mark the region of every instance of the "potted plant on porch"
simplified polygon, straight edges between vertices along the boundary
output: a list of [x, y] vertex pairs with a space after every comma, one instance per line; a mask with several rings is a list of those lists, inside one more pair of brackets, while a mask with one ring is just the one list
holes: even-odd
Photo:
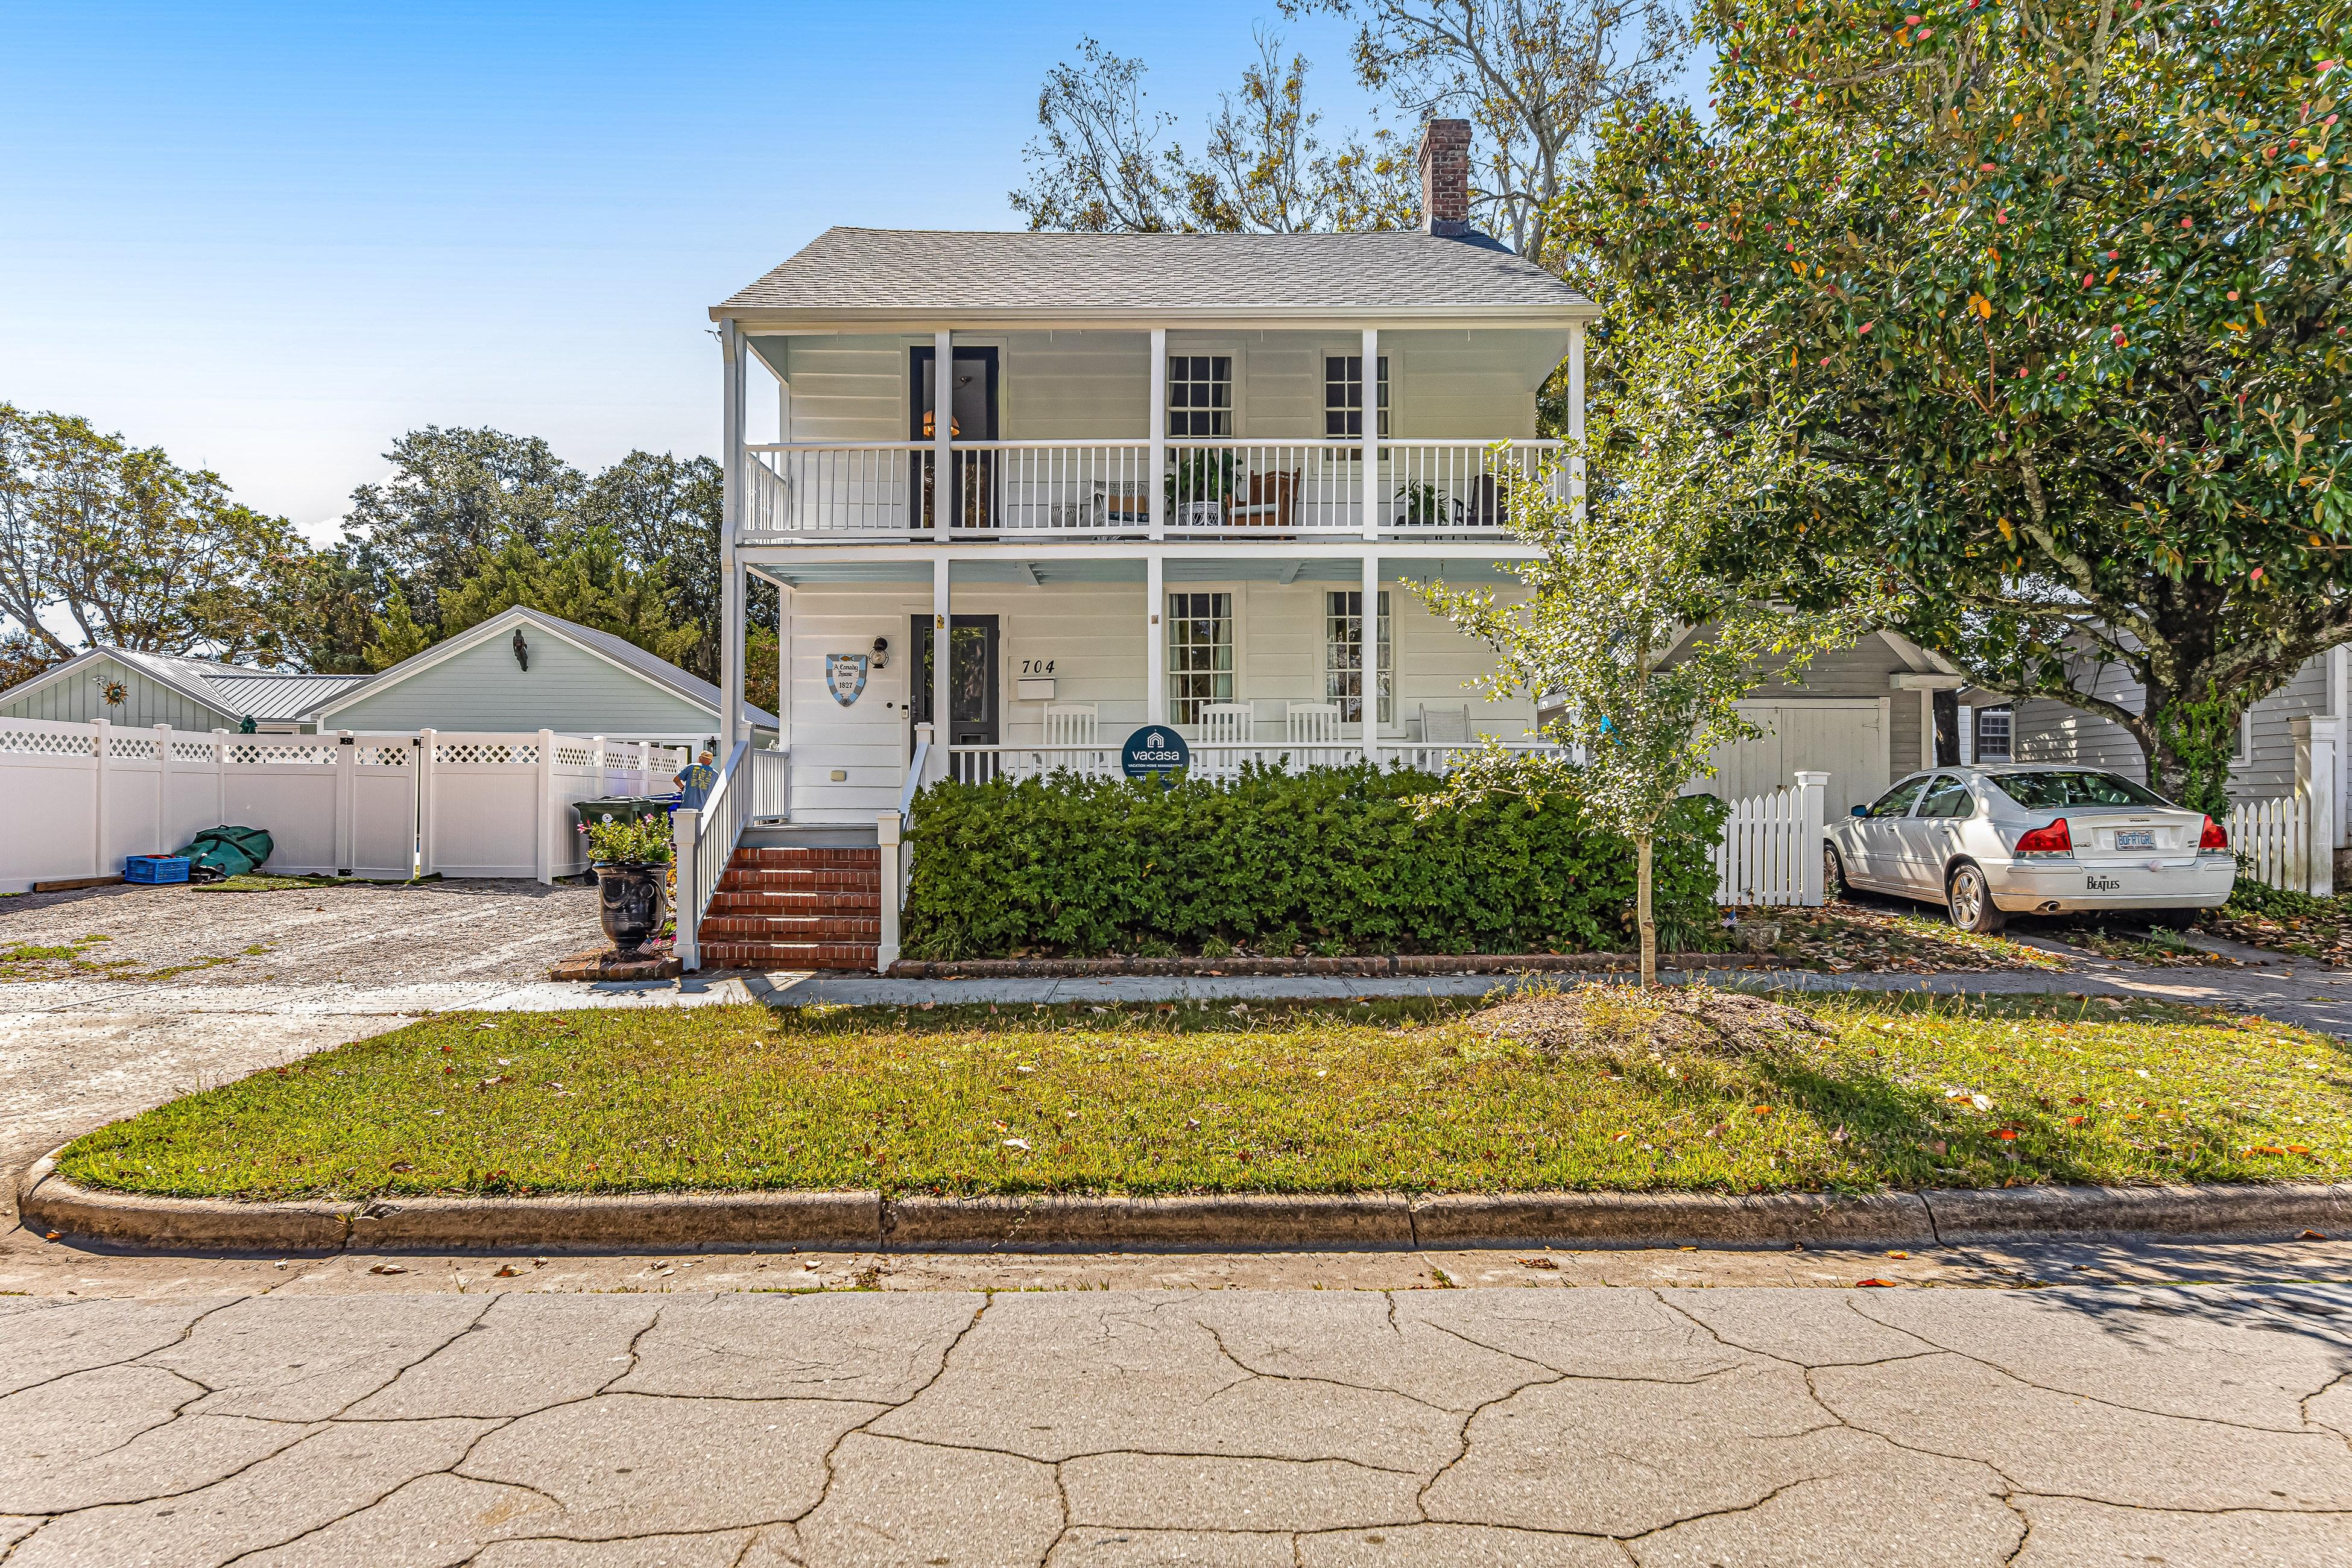
[[604, 820], [587, 825], [590, 859], [599, 879], [599, 922], [621, 958], [643, 956], [645, 941], [660, 931], [666, 913], [667, 875], [673, 854], [671, 826], [666, 814], [628, 820]]

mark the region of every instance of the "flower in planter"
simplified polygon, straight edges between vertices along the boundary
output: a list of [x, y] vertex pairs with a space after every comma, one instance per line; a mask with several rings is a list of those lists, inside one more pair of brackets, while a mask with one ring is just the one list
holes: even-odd
[[673, 842], [669, 823], [665, 816], [626, 821], [601, 821], [588, 826], [590, 859], [598, 863], [665, 864], [672, 858]]

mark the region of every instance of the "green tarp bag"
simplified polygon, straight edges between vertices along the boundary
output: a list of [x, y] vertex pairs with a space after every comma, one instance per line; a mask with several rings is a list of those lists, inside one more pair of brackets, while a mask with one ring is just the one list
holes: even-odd
[[199, 833], [180, 853], [189, 860], [191, 879], [207, 881], [255, 872], [268, 859], [274, 847], [272, 837], [266, 830], [243, 826], [223, 826]]

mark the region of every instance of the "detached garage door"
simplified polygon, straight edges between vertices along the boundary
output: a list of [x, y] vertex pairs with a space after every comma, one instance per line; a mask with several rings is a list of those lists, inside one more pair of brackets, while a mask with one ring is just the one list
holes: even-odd
[[1741, 713], [1764, 732], [1759, 738], [1720, 748], [1714, 754], [1717, 775], [1693, 787], [1736, 801], [1789, 784], [1795, 771], [1814, 770], [1829, 773], [1824, 816], [1832, 820], [1847, 815], [1853, 805], [1870, 803], [1891, 784], [1888, 700], [1882, 699], [1755, 700], [1739, 704]]

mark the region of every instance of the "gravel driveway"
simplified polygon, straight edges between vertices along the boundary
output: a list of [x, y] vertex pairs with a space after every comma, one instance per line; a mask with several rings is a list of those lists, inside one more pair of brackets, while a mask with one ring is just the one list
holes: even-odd
[[[599, 943], [595, 888], [513, 880], [453, 880], [415, 885], [358, 885], [242, 893], [197, 890], [191, 887], [114, 887], [0, 900], [0, 982], [79, 980], [134, 985], [144, 983], [232, 986], [315, 983], [371, 987], [423, 982], [542, 980], [554, 960]], [[7, 962], [7, 953], [23, 946], [77, 946], [74, 957]]]

